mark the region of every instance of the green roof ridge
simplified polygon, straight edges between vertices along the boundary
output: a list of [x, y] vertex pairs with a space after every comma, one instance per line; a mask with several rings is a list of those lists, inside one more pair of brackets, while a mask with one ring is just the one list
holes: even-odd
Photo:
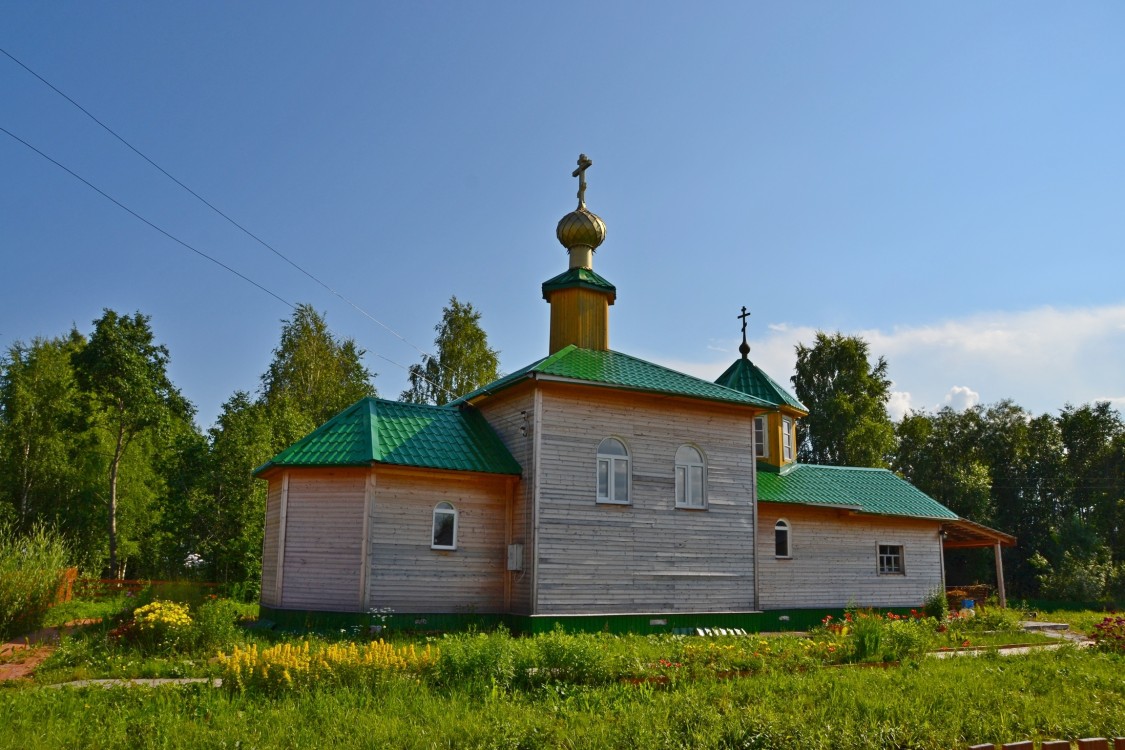
[[716, 383], [768, 401], [776, 406], [788, 406], [808, 414], [808, 409], [787, 390], [774, 380], [763, 370], [748, 359], [742, 358], [735, 361], [716, 379]]
[[916, 488], [909, 482], [888, 469], [869, 467], [849, 467], [808, 464], [790, 464], [781, 471], [768, 469], [759, 464], [758, 473], [758, 496], [760, 502], [774, 502], [826, 507], [852, 507], [871, 514], [945, 520], [958, 519], [957, 514]]
[[572, 287], [584, 287], [613, 293], [616, 297], [616, 287], [606, 279], [590, 269], [579, 267], [569, 269], [543, 283], [542, 289], [544, 300], [549, 292]]
[[583, 349], [573, 345], [569, 345], [550, 356], [462, 397], [458, 402], [474, 398], [484, 393], [493, 393], [511, 385], [517, 380], [533, 373], [557, 377], [575, 381], [642, 392], [649, 392], [729, 403], [768, 407], [772, 404], [751, 395], [629, 355], [609, 350]]
[[522, 470], [490, 425], [471, 407], [438, 406], [427, 404], [412, 404], [369, 397], [361, 400], [345, 409], [254, 471], [256, 475], [272, 466], [367, 466], [373, 463], [518, 475]]

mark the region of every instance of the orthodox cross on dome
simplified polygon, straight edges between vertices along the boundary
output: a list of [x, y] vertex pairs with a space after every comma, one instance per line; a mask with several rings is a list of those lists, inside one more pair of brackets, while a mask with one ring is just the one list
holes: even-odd
[[586, 186], [585, 171], [594, 163], [584, 154], [580, 154], [577, 162], [578, 168], [572, 172], [572, 177], [579, 177], [579, 187], [577, 195], [579, 204], [577, 209], [581, 210], [586, 208], [585, 203], [585, 194]]
[[742, 324], [741, 328], [742, 332], [742, 342], [739, 348], [740, 353], [743, 359], [748, 359], [750, 348], [747, 342], [746, 333], [747, 324], [746, 320], [750, 315], [745, 306], [741, 308], [742, 313], [738, 316], [735, 316], [742, 320]]

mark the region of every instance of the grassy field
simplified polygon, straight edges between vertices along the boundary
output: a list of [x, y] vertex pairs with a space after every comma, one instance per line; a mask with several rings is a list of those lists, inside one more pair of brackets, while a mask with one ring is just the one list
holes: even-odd
[[[1125, 652], [1067, 648], [1006, 657], [989, 650], [943, 661], [924, 655], [934, 649], [1037, 640], [1018, 630], [1019, 612], [987, 609], [971, 620], [899, 617], [854, 611], [844, 620], [827, 622], [805, 638], [791, 636], [714, 638], [551, 633], [520, 639], [501, 631], [429, 637], [399, 635], [384, 643], [350, 631], [310, 637], [249, 630], [234, 625], [248, 610], [223, 600], [208, 600], [191, 607], [156, 601], [133, 611], [136, 602], [122, 602], [119, 612], [104, 604], [106, 621], [66, 638], [30, 684], [0, 684], [0, 748], [196, 748], [201, 747], [470, 748], [950, 748], [981, 742], [1125, 735]], [[50, 684], [79, 678], [221, 676], [225, 687], [195, 686], [54, 688]], [[95, 605], [75, 603], [72, 613], [90, 614]]]
[[1, 748], [398, 747], [571, 748], [951, 748], [983, 741], [1113, 735], [1125, 732], [1125, 659], [1115, 655], [1067, 649], [1024, 656], [926, 659], [891, 668], [828, 667], [788, 673], [773, 671], [749, 677], [656, 683], [619, 681], [598, 685], [545, 684], [530, 691], [504, 691], [476, 681], [460, 686], [438, 687], [416, 678], [396, 677], [370, 689], [342, 688], [303, 691], [274, 697], [198, 686], [164, 688], [0, 689]]

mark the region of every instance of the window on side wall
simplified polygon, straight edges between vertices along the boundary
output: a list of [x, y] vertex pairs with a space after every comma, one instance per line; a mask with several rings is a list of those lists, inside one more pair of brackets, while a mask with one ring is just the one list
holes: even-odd
[[433, 511], [432, 539], [431, 548], [441, 550], [456, 550], [458, 513], [453, 505], [447, 502], [441, 502], [436, 505]]
[[783, 433], [783, 456], [785, 460], [793, 460], [794, 456], [793, 424], [793, 420], [787, 416], [782, 419]]
[[759, 416], [754, 418], [754, 431], [755, 453], [756, 457], [768, 457], [767, 424], [767, 416]]
[[880, 575], [900, 575], [905, 573], [903, 547], [902, 545], [888, 545], [880, 544], [878, 547], [878, 571]]
[[779, 558], [791, 558], [790, 529], [789, 521], [781, 519], [776, 522], [774, 529], [775, 533], [775, 556]]
[[706, 507], [705, 464], [701, 453], [691, 445], [681, 445], [675, 455], [675, 501], [677, 507], [701, 509]]
[[614, 438], [606, 438], [599, 444], [597, 452], [597, 501], [603, 503], [629, 504], [630, 500], [630, 459], [627, 449], [621, 441]]

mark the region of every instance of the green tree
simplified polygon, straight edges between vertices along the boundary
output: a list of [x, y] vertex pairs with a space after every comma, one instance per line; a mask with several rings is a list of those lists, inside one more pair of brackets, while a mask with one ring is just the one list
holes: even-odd
[[118, 488], [121, 467], [127, 450], [134, 439], [169, 419], [190, 420], [194, 409], [172, 384], [167, 374], [168, 352], [164, 346], [155, 344], [148, 317], [137, 312], [132, 317], [106, 309], [102, 317], [94, 322], [95, 329], [87, 345], [73, 356], [78, 383], [88, 396], [89, 402], [87, 418], [103, 424], [109, 435], [108, 486], [108, 569], [111, 576], [118, 576]]
[[470, 303], [462, 303], [453, 295], [448, 306], [443, 308], [441, 322], [435, 326], [435, 355], [423, 355], [422, 362], [411, 366], [409, 372], [410, 387], [399, 396], [402, 400], [411, 403], [426, 403], [442, 405], [491, 382], [498, 378], [498, 352], [488, 346], [487, 335], [480, 325], [481, 313]]
[[[204, 487], [188, 488], [189, 502], [177, 511], [180, 531], [170, 559], [184, 560], [189, 553], [201, 557], [201, 574], [218, 581], [240, 584], [248, 596], [259, 583], [266, 486], [251, 473], [271, 457], [359, 399], [376, 394], [371, 375], [362, 362], [363, 352], [352, 339], [339, 340], [329, 329], [323, 316], [309, 305], [300, 305], [282, 326], [280, 340], [256, 398], [238, 391], [223, 405], [223, 410], [208, 436], [209, 447], [204, 465], [199, 471]], [[196, 461], [189, 453], [184, 460]]]
[[279, 450], [329, 419], [337, 413], [361, 398], [376, 395], [371, 374], [363, 364], [362, 358], [365, 353], [352, 339], [338, 340], [329, 329], [324, 317], [307, 303], [296, 306], [291, 318], [283, 322], [280, 341], [268, 370], [261, 378], [261, 402], [266, 405], [282, 429], [276, 434], [285, 444], [277, 446]]
[[1125, 426], [1119, 413], [1107, 401], [1078, 407], [1067, 404], [1057, 419], [1065, 454], [1064, 501], [1065, 512], [1087, 524], [1115, 554], [1118, 559], [1122, 559], [1121, 533], [1125, 515], [1125, 490], [1119, 466], [1115, 460], [1115, 448], [1125, 434]]
[[[895, 427], [897, 444], [891, 463], [893, 469], [921, 490], [961, 516], [986, 525], [995, 525], [991, 499], [991, 473], [980, 447], [982, 424], [980, 407], [960, 412], [946, 407], [936, 413], [910, 412]], [[945, 552], [946, 578], [953, 585], [993, 579], [994, 573], [992, 550], [952, 549]]]
[[78, 391], [70, 358], [86, 344], [76, 329], [69, 336], [50, 340], [37, 338], [29, 345], [18, 342], [11, 347], [6, 358], [0, 362], [0, 464], [6, 469], [0, 473], [0, 491], [13, 505], [20, 524], [25, 528], [39, 518], [53, 512], [53, 498], [66, 493], [65, 489], [72, 479], [75, 450], [74, 429], [80, 412]]
[[797, 396], [811, 411], [804, 421], [804, 435], [798, 452], [801, 462], [818, 464], [867, 467], [884, 467], [894, 446], [894, 429], [886, 409], [891, 383], [887, 376], [887, 363], [881, 356], [873, 367], [869, 362], [869, 346], [861, 337], [818, 332], [812, 348], [798, 343], [796, 370], [792, 380]]

